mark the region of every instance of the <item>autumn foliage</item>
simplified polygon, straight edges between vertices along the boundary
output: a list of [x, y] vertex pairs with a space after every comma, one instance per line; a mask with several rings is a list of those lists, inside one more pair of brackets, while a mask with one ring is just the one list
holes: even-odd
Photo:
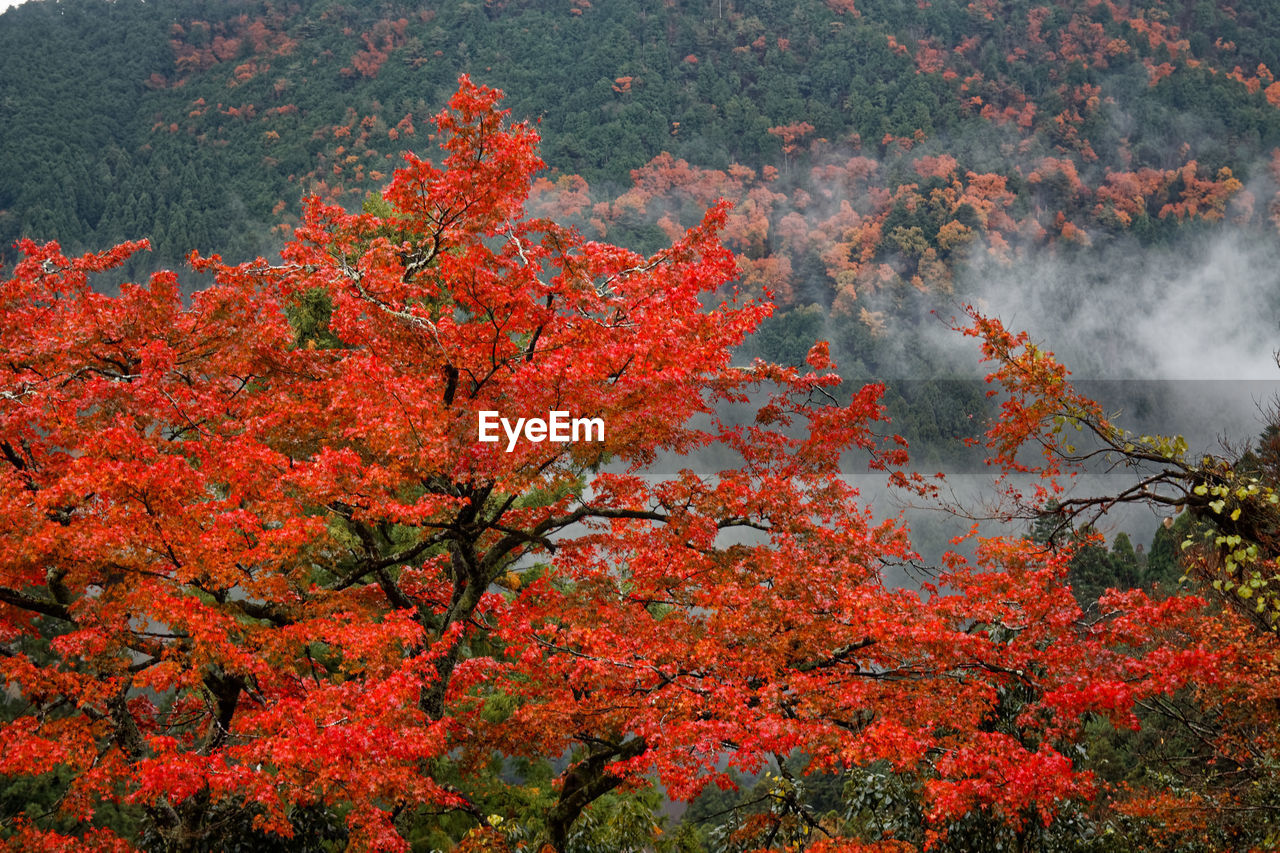
[[[496, 92], [465, 80], [437, 122], [439, 162], [410, 157], [368, 212], [351, 213], [313, 197], [279, 264], [192, 258], [214, 283], [185, 300], [169, 272], [103, 296], [90, 280], [145, 246], [136, 243], [77, 258], [27, 241], [0, 297], [0, 672], [24, 710], [4, 726], [0, 774], [67, 778], [56, 811], [77, 829], [55, 830], [37, 813], [16, 826], [15, 849], [126, 849], [140, 842], [111, 832], [100, 816], [106, 802], [141, 809], [155, 847], [217, 841], [227, 813], [250, 814], [255, 830], [290, 837], [303, 810], [332, 810], [353, 849], [407, 850], [406, 822], [419, 811], [454, 813], [476, 843], [504, 846], [502, 780], [486, 770], [494, 756], [568, 758], [534, 839], [563, 851], [576, 820], [601, 796], [659, 780], [673, 798], [691, 798], [726, 771], [801, 752], [815, 771], [885, 763], [919, 775], [932, 840], [957, 818], [980, 811], [1013, 828], [1051, 821], [1062, 805], [1095, 797], [1095, 779], [1075, 767], [1071, 745], [1087, 713], [1132, 726], [1135, 700], [1173, 692], [1208, 665], [1203, 649], [1148, 641], [1157, 628], [1177, 638], [1198, 601], [1115, 594], [1088, 623], [1063, 581], [1070, 553], [1048, 554], [1023, 539], [973, 539], [921, 583], [895, 588], [885, 574], [916, 559], [902, 520], [875, 516], [841, 474], [841, 461], [858, 457], [901, 487], [921, 489], [898, 442], [881, 438], [880, 386], [843, 391], [821, 344], [804, 369], [734, 364], [732, 350], [771, 310], [767, 303], [734, 299], [735, 259], [720, 241], [730, 214], [721, 203], [651, 258], [596, 241], [523, 210], [540, 161], [533, 129], [506, 121]], [[477, 412], [538, 416], [557, 408], [606, 421], [603, 443], [493, 445], [476, 442]], [[947, 175], [946, 205], [970, 195], [984, 216], [1000, 217], [999, 180], [956, 174], [939, 158], [920, 169]], [[712, 449], [732, 461], [715, 474], [696, 473], [687, 455]], [[724, 403], [752, 407], [746, 422], [718, 419]], [[856, 245], [832, 261], [860, 274]], [[850, 210], [850, 234], [875, 225]]]
[[[1185, 766], [1163, 786], [1121, 785], [1110, 791], [1112, 815], [1135, 820], [1146, 846], [1168, 848], [1185, 845], [1193, 849], [1256, 849], [1248, 838], [1273, 838], [1277, 675], [1280, 670], [1280, 544], [1280, 515], [1272, 445], [1252, 450], [1231, 455], [1191, 454], [1182, 437], [1132, 434], [1073, 386], [1068, 369], [1024, 333], [1009, 330], [996, 318], [969, 307], [963, 333], [979, 340], [984, 359], [993, 364], [991, 395], [1000, 401], [1001, 416], [987, 432], [986, 447], [1002, 472], [999, 510], [1005, 518], [1038, 516], [1042, 525], [1058, 532], [1088, 528], [1117, 505], [1141, 504], [1166, 512], [1165, 528], [1179, 530], [1183, 590], [1193, 589], [1204, 598], [1182, 597], [1188, 619], [1153, 619], [1149, 604], [1113, 590], [1104, 594], [1098, 607], [1117, 609], [1113, 625], [1133, 633], [1123, 643], [1147, 642], [1188, 677], [1184, 691], [1143, 701], [1147, 724], [1170, 719], [1178, 724], [1167, 732], [1173, 760]], [[1121, 486], [1099, 494], [1071, 484], [1076, 476], [1100, 465], [1122, 474]]]

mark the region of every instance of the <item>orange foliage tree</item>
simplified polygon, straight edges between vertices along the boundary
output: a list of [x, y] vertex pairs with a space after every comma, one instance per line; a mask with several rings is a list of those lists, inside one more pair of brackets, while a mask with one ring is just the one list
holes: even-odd
[[[171, 272], [105, 297], [88, 278], [123, 261], [139, 244], [74, 258], [28, 241], [0, 296], [0, 672], [22, 710], [0, 730], [2, 775], [62, 774], [58, 829], [34, 812], [10, 827], [19, 849], [124, 849], [141, 841], [112, 832], [101, 806], [115, 800], [142, 812], [152, 847], [222, 843], [227, 814], [248, 815], [255, 832], [294, 836], [300, 810], [331, 810], [353, 849], [408, 850], [406, 822], [417, 810], [452, 813], [479, 843], [504, 846], [511, 825], [562, 851], [584, 810], [607, 793], [660, 780], [672, 797], [689, 798], [726, 772], [801, 750], [815, 771], [882, 762], [921, 774], [930, 827], [982, 809], [1013, 826], [1051, 819], [1061, 804], [1093, 795], [1093, 778], [1073, 767], [1071, 741], [1089, 711], [1129, 724], [1135, 699], [1179, 687], [1195, 653], [1142, 645], [1148, 625], [1179, 617], [1187, 605], [1126, 596], [1090, 627], [1062, 582], [1067, 564], [1017, 539], [981, 540], [918, 589], [887, 586], [886, 567], [916, 558], [900, 520], [876, 520], [840, 472], [841, 455], [856, 451], [900, 485], [917, 487], [898, 443], [877, 437], [880, 386], [865, 386], [840, 405], [825, 345], [814, 345], [807, 369], [733, 365], [731, 351], [770, 309], [716, 295], [737, 272], [717, 234], [727, 214], [719, 204], [668, 248], [646, 258], [522, 212], [539, 163], [533, 129], [506, 121], [497, 93], [465, 80], [435, 125], [444, 151], [440, 166], [410, 156], [370, 212], [353, 214], [313, 197], [280, 265], [193, 259], [215, 282], [184, 302]], [[569, 758], [536, 820], [516, 812], [504, 777], [483, 772], [495, 756]], [[606, 424], [600, 440], [551, 441], [528, 426], [521, 441], [479, 442], [481, 412], [536, 419], [561, 410]], [[721, 472], [642, 476], [649, 465], [712, 447], [736, 461]], [[756, 404], [755, 419], [733, 424], [715, 418], [720, 403]], [[765, 825], [759, 845], [793, 843]], [[802, 812], [804, 833], [835, 833]]]

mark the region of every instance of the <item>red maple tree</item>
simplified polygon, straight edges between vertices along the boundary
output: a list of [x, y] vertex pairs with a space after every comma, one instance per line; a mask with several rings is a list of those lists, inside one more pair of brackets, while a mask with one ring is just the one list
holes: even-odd
[[[727, 210], [719, 204], [671, 247], [647, 258], [522, 213], [539, 162], [534, 130], [507, 121], [496, 92], [465, 80], [437, 122], [442, 161], [410, 158], [368, 213], [349, 213], [314, 197], [280, 264], [193, 258], [216, 282], [184, 302], [171, 272], [105, 297], [88, 280], [143, 247], [138, 243], [76, 258], [31, 241], [0, 292], [0, 669], [21, 710], [0, 729], [2, 775], [65, 774], [57, 809], [74, 831], [31, 813], [11, 828], [25, 849], [129, 849], [101, 818], [103, 802], [121, 802], [144, 812], [151, 846], [172, 850], [217, 840], [229, 814], [250, 814], [255, 831], [293, 836], [300, 809], [338, 809], [353, 849], [408, 850], [402, 819], [422, 808], [455, 813], [496, 845], [494, 776], [477, 783], [493, 756], [568, 757], [534, 838], [562, 851], [583, 810], [608, 792], [658, 778], [673, 797], [689, 798], [726, 771], [802, 751], [815, 771], [883, 761], [922, 773], [932, 826], [979, 808], [1017, 826], [1093, 791], [1065, 750], [1086, 711], [1129, 723], [1134, 698], [1179, 686], [1179, 651], [1144, 651], [1142, 626], [1179, 617], [1188, 605], [1127, 596], [1111, 610], [1129, 615], [1086, 628], [1063, 580], [1066, 562], [1016, 538], [977, 541], [972, 561], [954, 553], [936, 578], [913, 589], [886, 585], [886, 567], [916, 558], [900, 519], [877, 520], [840, 472], [851, 450], [901, 485], [917, 486], [898, 443], [877, 436], [880, 386], [865, 386], [842, 405], [825, 345], [814, 346], [807, 370], [733, 363], [732, 351], [771, 309], [723, 295], [737, 268], [718, 238]], [[603, 442], [477, 442], [479, 411], [540, 418], [559, 409], [607, 423]], [[733, 462], [716, 474], [645, 475], [656, 464], [713, 447]], [[721, 422], [721, 404], [756, 404], [753, 421]], [[762, 825], [759, 845], [784, 842], [776, 826]], [[815, 839], [832, 831], [811, 819], [801, 828]]]

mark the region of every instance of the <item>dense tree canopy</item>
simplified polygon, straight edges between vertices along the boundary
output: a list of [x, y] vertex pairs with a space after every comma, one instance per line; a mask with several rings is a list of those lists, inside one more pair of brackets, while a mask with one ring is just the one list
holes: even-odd
[[[351, 205], [386, 181], [404, 149], [422, 145], [432, 114], [461, 72], [511, 91], [514, 114], [539, 120], [548, 162], [560, 176], [591, 182], [587, 218], [612, 241], [651, 252], [699, 184], [725, 182], [721, 195], [752, 200], [746, 232], [726, 235], [754, 263], [774, 254], [775, 265], [755, 264], [758, 279], [780, 289], [778, 301], [821, 302], [905, 285], [945, 293], [967, 245], [981, 245], [1003, 258], [1027, 250], [1074, 251], [1126, 239], [1157, 245], [1225, 219], [1270, 230], [1275, 182], [1266, 162], [1280, 144], [1280, 86], [1271, 70], [1280, 36], [1271, 4], [1258, 0], [1189, 4], [1169, 0], [1012, 2], [799, 0], [792, 3], [690, 2], [533, 3], [520, 0], [450, 3], [437, 8], [396, 0], [374, 6], [314, 0], [233, 0], [223, 3], [64, 0], [23, 4], [0, 17], [0, 92], [12, 116], [0, 129], [0, 254], [18, 238], [55, 239], [76, 250], [146, 237], [162, 264], [176, 263], [192, 247], [244, 260], [288, 235], [270, 230], [310, 192]], [[647, 187], [651, 172], [668, 172], [667, 193], [655, 200]], [[634, 183], [642, 197], [619, 204]]]
[[[1127, 434], [1032, 340], [978, 313], [963, 324], [986, 344], [1002, 409], [980, 439], [990, 407], [931, 319], [1007, 278], [1001, 296], [1036, 305], [1047, 267], [1073, 283], [1038, 311], [1072, 323], [1150, 279], [1173, 313], [1124, 312], [1125, 328], [1143, 330], [1195, 309], [1159, 275], [1252, 254], [1257, 278], [1271, 273], [1280, 205], [1280, 21], [1270, 0], [791, 0], [346, 3], [333, 0], [36, 0], [0, 14], [0, 563], [0, 837], [13, 848], [410, 849], [745, 850], [782, 846], [1083, 851], [1276, 849], [1280, 812], [1275, 739], [1280, 605], [1280, 466], [1274, 426], [1246, 453], [1191, 454], [1177, 439]], [[917, 470], [995, 463], [1026, 541], [970, 537], [937, 561], [938, 539], [853, 492], [844, 474], [855, 461], [917, 489], [892, 431], [909, 438]], [[477, 442], [478, 418], [489, 410], [514, 419], [562, 411], [608, 424], [603, 441]], [[1101, 459], [1134, 477], [1121, 493], [1057, 492], [1068, 473]], [[1104, 511], [1121, 503], [1158, 504], [1168, 523], [1113, 536]], [[501, 120], [493, 92], [468, 85], [438, 118], [461, 73], [508, 90], [513, 124]], [[1248, 317], [1273, 314], [1275, 295], [1260, 287]], [[673, 824], [671, 800], [697, 797]]]
[[[293, 836], [301, 843], [389, 850], [460, 841], [468, 849], [588, 849], [592, 809], [640, 796], [657, 781], [676, 799], [771, 762], [789, 774], [732, 843], [753, 848], [795, 843], [831, 850], [944, 842], [966, 817], [985, 815], [994, 831], [1022, 837], [1100, 792], [1073, 748], [1088, 719], [1134, 724], [1134, 702], [1172, 694], [1218, 659], [1191, 639], [1200, 600], [1111, 593], [1087, 622], [1065, 582], [1070, 559], [1022, 538], [975, 539], [914, 586], [889, 585], [886, 572], [917, 560], [902, 520], [877, 518], [841, 474], [841, 460], [857, 454], [899, 487], [927, 491], [898, 442], [878, 435], [881, 386], [842, 391], [823, 343], [813, 346], [804, 367], [732, 363], [731, 351], [771, 308], [732, 296], [735, 261], [720, 241], [723, 206], [649, 258], [524, 213], [538, 160], [536, 132], [498, 109], [499, 93], [465, 80], [436, 122], [439, 164], [412, 157], [360, 214], [313, 197], [279, 264], [192, 257], [215, 282], [184, 302], [171, 272], [105, 297], [90, 282], [144, 245], [74, 257], [29, 240], [0, 293], [0, 670], [8, 687], [0, 773], [56, 789], [51, 808], [28, 808], [4, 829], [19, 849], [199, 849]], [[794, 776], [877, 768], [914, 778], [923, 835], [816, 814], [797, 796]], [[606, 423], [603, 441], [478, 442], [480, 412], [536, 418], [561, 409]], [[687, 456], [710, 449], [733, 461], [715, 474], [695, 473]], [[658, 844], [651, 815], [626, 845]], [[726, 403], [752, 407], [746, 423], [718, 418]]]

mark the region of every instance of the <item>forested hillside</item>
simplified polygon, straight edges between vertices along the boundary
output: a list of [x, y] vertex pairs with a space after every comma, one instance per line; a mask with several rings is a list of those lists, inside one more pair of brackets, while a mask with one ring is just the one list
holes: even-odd
[[948, 291], [957, 260], [975, 251], [1006, 261], [1033, 247], [1074, 253], [1124, 238], [1147, 246], [1224, 219], [1273, 234], [1280, 87], [1266, 63], [1280, 56], [1279, 13], [1266, 2], [997, 2], [846, 0], [783, 2], [478, 2], [418, 4], [116, 2], [65, 0], [24, 4], [0, 16], [0, 85], [6, 120], [0, 128], [0, 246], [29, 235], [84, 249], [147, 236], [155, 247], [148, 264], [173, 264], [192, 248], [246, 258], [276, 244], [304, 194], [317, 193], [355, 207], [398, 166], [403, 150], [428, 150], [426, 122], [462, 73], [505, 90], [514, 116], [537, 118], [549, 169], [542, 199], [546, 209], [581, 222], [589, 234], [650, 248], [718, 195], [737, 203], [730, 237], [749, 284], [773, 286], [780, 302], [819, 302], [858, 312], [858, 296], [896, 290]]

